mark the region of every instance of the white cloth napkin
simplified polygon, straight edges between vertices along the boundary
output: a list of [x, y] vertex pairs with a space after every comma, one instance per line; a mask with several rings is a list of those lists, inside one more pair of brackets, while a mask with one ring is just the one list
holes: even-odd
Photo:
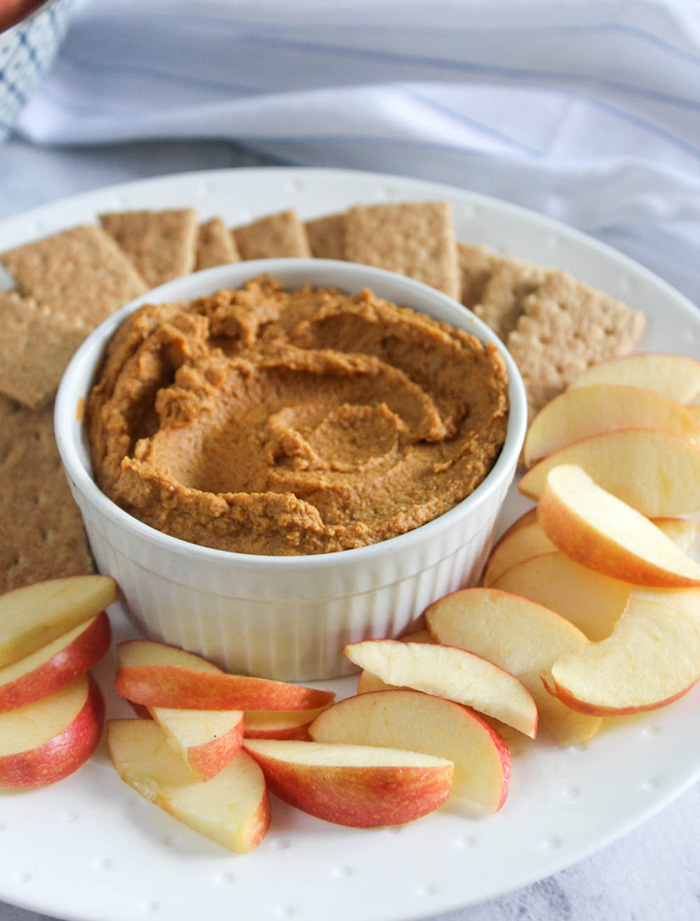
[[26, 108], [19, 124], [19, 133], [39, 144], [89, 144], [150, 138], [229, 138], [288, 163], [363, 168], [435, 179], [504, 198], [555, 217], [606, 240], [646, 264], [700, 303], [700, 4], [677, 0], [272, 0], [97, 0], [81, 4], [53, 71]]

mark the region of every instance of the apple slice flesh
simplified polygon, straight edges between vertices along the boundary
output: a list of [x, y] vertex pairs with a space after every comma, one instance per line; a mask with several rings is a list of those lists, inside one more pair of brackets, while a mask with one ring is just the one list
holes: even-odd
[[347, 698], [324, 711], [312, 724], [309, 731], [311, 738], [318, 742], [378, 746], [419, 752], [447, 759], [454, 764], [452, 794], [474, 802], [487, 813], [496, 813], [506, 800], [511, 768], [510, 752], [497, 732], [478, 716], [460, 705], [444, 699], [413, 690], [388, 690]]
[[635, 592], [631, 594], [627, 607], [610, 637], [561, 656], [551, 667], [551, 684], [554, 692], [566, 705], [582, 712], [600, 715], [624, 715], [661, 707], [681, 697], [700, 679], [700, 593], [697, 589], [680, 592]]
[[536, 507], [533, 507], [524, 512], [511, 522], [508, 526], [500, 535], [499, 540], [503, 540], [521, 527], [531, 524], [537, 520]]
[[520, 680], [488, 659], [461, 648], [432, 644], [407, 643], [391, 640], [367, 640], [345, 646], [345, 653], [352, 662], [375, 675], [388, 684], [398, 687], [406, 687], [432, 694], [473, 708], [519, 730], [531, 738], [535, 738], [537, 731], [537, 707], [531, 693]]
[[157, 641], [137, 639], [124, 641], [118, 644], [117, 648], [119, 665], [123, 667], [150, 666], [165, 666], [174, 665], [211, 674], [226, 674], [223, 670], [212, 662], [200, 656], [173, 645]]
[[574, 388], [566, 391], [553, 399], [536, 415], [528, 429], [523, 448], [524, 463], [528, 467], [539, 460], [578, 441], [597, 434], [623, 429], [655, 429], [691, 439], [700, 437], [700, 422], [679, 403], [653, 391], [631, 386], [603, 383]]
[[289, 711], [247, 710], [244, 715], [244, 734], [246, 738], [273, 739], [291, 739], [308, 740], [308, 727], [327, 707], [321, 707], [312, 709]]
[[583, 371], [572, 384], [572, 388], [602, 383], [619, 384], [649, 389], [681, 404], [687, 404], [697, 401], [700, 396], [700, 361], [680, 354], [649, 353], [636, 353], [632, 355], [604, 360]]
[[700, 561], [700, 523], [680, 518], [669, 517], [653, 519], [653, 523], [683, 552], [696, 561]]
[[438, 641], [470, 650], [491, 660], [518, 677], [528, 688], [537, 704], [540, 726], [552, 734], [562, 746], [586, 742], [599, 731], [602, 719], [575, 712], [547, 693], [540, 677], [541, 673], [548, 675], [552, 664], [565, 652], [578, 649], [588, 644], [588, 640], [579, 629], [556, 613], [527, 599], [491, 588], [473, 588], [455, 592], [433, 603], [425, 612], [430, 631]]
[[92, 619], [79, 625], [26, 657], [0, 669], [0, 712], [25, 706], [43, 698], [68, 685], [95, 665], [108, 650], [111, 638], [110, 622], [104, 611]]
[[399, 689], [394, 685], [388, 684], [380, 678], [367, 670], [362, 670], [358, 678], [357, 691], [357, 695], [379, 691], [390, 690], [394, 690]]
[[493, 549], [487, 562], [483, 577], [483, 584], [488, 587], [494, 583], [501, 574], [522, 560], [534, 556], [555, 551], [556, 547], [545, 534], [539, 522], [535, 520], [518, 528], [503, 536]]
[[[358, 677], [357, 694], [361, 694], [373, 691], [395, 689], [396, 687], [387, 683], [369, 671], [363, 670]], [[423, 629], [418, 631], [406, 634], [397, 638], [402, 642], [431, 643], [435, 642], [428, 629]]]
[[649, 518], [684, 515], [700, 510], [700, 445], [678, 436], [659, 431], [644, 429], [627, 429], [594, 435], [553, 453], [528, 470], [518, 483], [519, 490], [530, 498], [539, 499], [543, 492], [548, 474], [554, 467], [562, 465], [577, 465], [592, 477], [597, 484]]
[[276, 681], [243, 675], [229, 675], [212, 663], [196, 655], [166, 644], [144, 640], [132, 640], [118, 645], [119, 667], [115, 683], [115, 693], [136, 703], [152, 707], [201, 710], [286, 710], [315, 708], [331, 703], [335, 693]]
[[372, 746], [272, 740], [245, 740], [245, 748], [260, 764], [271, 790], [283, 800], [312, 815], [330, 822], [353, 827], [371, 827], [404, 824], [432, 812], [446, 801], [449, 796], [454, 767], [450, 761], [419, 753]]
[[153, 720], [118, 720], [107, 721], [108, 742], [111, 759], [120, 778], [140, 794], [191, 828], [237, 853], [246, 853], [256, 847], [266, 834], [270, 819], [270, 810], [264, 777], [256, 762], [242, 750], [215, 776], [205, 781], [197, 779], [181, 756], [170, 746], [164, 734]]
[[601, 640], [610, 635], [626, 604], [633, 586], [628, 583], [596, 571], [580, 564], [559, 550], [523, 560], [501, 574], [493, 583], [491, 587], [502, 591], [521, 596], [546, 607], [565, 618], [581, 630], [592, 641]]
[[243, 744], [244, 712], [235, 710], [207, 711], [152, 707], [148, 712], [182, 757], [202, 780], [207, 780], [217, 774], [236, 754]]
[[88, 760], [99, 740], [104, 719], [104, 702], [98, 686], [90, 674], [79, 677], [69, 685], [32, 704], [0, 714], [0, 787], [19, 789], [31, 789], [57, 782], [74, 772]]
[[587, 473], [575, 465], [563, 465], [550, 470], [538, 508], [538, 518], [546, 534], [558, 548], [578, 562], [605, 574], [639, 585], [671, 588], [700, 587], [700, 565], [680, 550], [673, 541], [643, 515], [596, 484]]
[[87, 575], [54, 579], [25, 586], [0, 596], [0, 666], [5, 666], [24, 658], [80, 624], [94, 617], [115, 601], [117, 596], [116, 582], [110, 577], [98, 575]]

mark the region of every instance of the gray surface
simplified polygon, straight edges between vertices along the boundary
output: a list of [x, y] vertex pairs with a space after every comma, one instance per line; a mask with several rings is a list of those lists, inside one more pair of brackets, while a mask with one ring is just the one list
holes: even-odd
[[[659, 815], [619, 841], [573, 867], [525, 889], [475, 907], [439, 916], [439, 921], [597, 921], [690, 921], [700, 916], [700, 786], [695, 786]], [[189, 170], [259, 165], [271, 162], [222, 142], [149, 143], [64, 150], [34, 148], [16, 139], [0, 146], [0, 220], [46, 202], [112, 183]], [[44, 916], [0, 903], [0, 921], [46, 921]], [[363, 921], [360, 907], [357, 919]]]

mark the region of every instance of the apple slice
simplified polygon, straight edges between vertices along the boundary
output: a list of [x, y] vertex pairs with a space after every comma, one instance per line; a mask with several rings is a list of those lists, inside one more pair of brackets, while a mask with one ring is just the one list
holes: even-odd
[[327, 707], [289, 711], [250, 710], [245, 712], [244, 727], [244, 734], [246, 738], [271, 739], [293, 739], [308, 740], [308, 727]]
[[110, 623], [106, 613], [102, 612], [96, 617], [79, 625], [26, 657], [0, 669], [0, 712], [25, 706], [49, 695], [72, 682], [98, 662], [108, 650], [111, 638]]
[[199, 710], [288, 710], [314, 708], [330, 703], [335, 698], [335, 693], [256, 677], [227, 674], [212, 663], [196, 655], [166, 644], [147, 640], [131, 640], [118, 645], [119, 666], [115, 683], [116, 693], [130, 701], [152, 707]]
[[134, 713], [138, 718], [150, 720], [153, 719], [151, 712], [149, 708], [143, 705], [128, 701], [129, 704]]
[[412, 688], [469, 706], [517, 729], [531, 738], [535, 738], [537, 731], [537, 708], [532, 695], [520, 680], [491, 661], [464, 649], [451, 646], [409, 643], [392, 640], [365, 640], [345, 646], [344, 652], [352, 662], [375, 675], [388, 684], [398, 687]]
[[579, 563], [611, 576], [639, 585], [673, 588], [687, 588], [700, 586], [700, 565], [685, 554], [659, 528], [637, 511], [597, 485], [589, 475], [575, 465], [563, 465], [550, 470], [538, 508], [538, 518], [546, 534], [556, 546]]
[[521, 527], [532, 523], [537, 520], [536, 513], [536, 508], [531, 508], [513, 521], [501, 535], [500, 538], [502, 540]]
[[[487, 584], [492, 587], [523, 596], [550, 608], [565, 617], [581, 629], [590, 640], [599, 641], [610, 634], [627, 602], [632, 585], [580, 565], [559, 550], [520, 559]], [[700, 562], [700, 524], [685, 519], [671, 518], [653, 519], [653, 523], [685, 553]], [[525, 544], [523, 553], [529, 548]]]
[[492, 585], [501, 574], [522, 560], [531, 557], [555, 551], [556, 547], [545, 534], [538, 521], [534, 520], [530, 523], [510, 531], [501, 538], [494, 547], [487, 561], [482, 581], [485, 586]]
[[700, 362], [687, 356], [676, 354], [652, 353], [638, 353], [604, 360], [583, 371], [572, 384], [572, 388], [602, 383], [619, 384], [649, 389], [681, 404], [688, 404], [696, 401], [700, 395]]
[[700, 561], [700, 524], [686, 519], [669, 517], [653, 519], [653, 523], [686, 554], [696, 561]]
[[585, 713], [618, 716], [662, 707], [684, 695], [700, 678], [700, 590], [687, 590], [674, 592], [632, 592], [623, 614], [610, 637], [563, 655], [551, 666], [551, 690], [568, 706]]
[[[396, 689], [394, 685], [388, 684], [375, 675], [363, 669], [358, 677], [357, 694], [381, 690]], [[417, 631], [400, 636], [396, 638], [402, 642], [433, 643], [435, 642], [430, 632], [426, 629], [422, 629]]]
[[501, 574], [492, 584], [493, 588], [523, 597], [546, 607], [565, 618], [581, 630], [590, 640], [597, 641], [609, 636], [626, 605], [633, 585], [581, 565], [560, 551], [553, 551], [523, 560]]
[[414, 690], [401, 689], [370, 693], [342, 700], [326, 710], [314, 721], [309, 730], [311, 738], [318, 742], [378, 746], [419, 752], [446, 759], [454, 764], [452, 793], [474, 802], [487, 813], [496, 813], [506, 800], [511, 768], [510, 754], [507, 747], [496, 731], [478, 716], [459, 704]]
[[542, 495], [549, 472], [556, 466], [573, 464], [579, 466], [594, 479], [596, 483], [649, 518], [683, 515], [700, 510], [700, 445], [678, 436], [659, 431], [644, 429], [627, 429], [594, 435], [553, 453], [530, 469], [519, 481], [518, 488], [525, 495], [538, 500]]
[[568, 390], [553, 399], [536, 415], [528, 429], [523, 448], [524, 463], [528, 468], [537, 461], [578, 441], [597, 434], [623, 429], [656, 429], [690, 439], [700, 438], [700, 422], [679, 403], [651, 390], [616, 384], [600, 383]]
[[551, 610], [524, 598], [491, 588], [473, 588], [455, 592], [440, 599], [427, 608], [426, 617], [431, 632], [439, 642], [461, 647], [491, 660], [518, 677], [529, 689], [538, 706], [540, 725], [552, 734], [562, 746], [586, 742], [597, 733], [601, 724], [600, 718], [577, 713], [546, 692], [540, 674], [548, 674], [553, 663], [565, 652], [587, 646], [588, 640], [578, 628]]
[[244, 728], [244, 712], [236, 710], [207, 711], [151, 707], [149, 713], [171, 743], [200, 779], [207, 780], [219, 773], [241, 748]]
[[216, 775], [205, 781], [197, 779], [183, 759], [169, 744], [164, 734], [153, 720], [118, 719], [107, 722], [109, 752], [119, 777], [143, 796], [191, 828], [237, 853], [246, 853], [256, 847], [264, 837], [269, 826], [270, 810], [264, 777], [256, 762], [242, 750]]
[[397, 686], [386, 683], [381, 678], [366, 670], [362, 670], [359, 675], [358, 679], [357, 690], [358, 695], [379, 691], [390, 690], [397, 690]]
[[[499, 584], [501, 576], [511, 568], [533, 557], [557, 552], [557, 548], [546, 536], [536, 518], [537, 509], [533, 509], [534, 519], [527, 524], [506, 533], [495, 546], [487, 562], [482, 581], [484, 586], [504, 587]], [[697, 558], [700, 545], [700, 525], [684, 518], [652, 518], [653, 523], [683, 551], [693, 558]], [[549, 605], [544, 601], [540, 602], [561, 613], [556, 605]]]
[[73, 683], [32, 704], [0, 714], [0, 787], [23, 789], [37, 788], [59, 781], [74, 772], [87, 761], [99, 741], [104, 717], [104, 702], [98, 686], [90, 674], [79, 676]]
[[405, 634], [397, 638], [400, 642], [423, 643], [433, 644], [434, 640], [427, 628]]
[[433, 811], [449, 798], [454, 766], [450, 761], [421, 753], [371, 746], [276, 740], [245, 740], [244, 747], [261, 766], [270, 789], [283, 800], [307, 813], [336, 824], [365, 828], [408, 823]]
[[0, 595], [0, 666], [7, 665], [24, 658], [80, 624], [94, 617], [115, 601], [117, 596], [117, 585], [111, 577], [96, 575], [87, 575], [54, 579], [25, 586]]

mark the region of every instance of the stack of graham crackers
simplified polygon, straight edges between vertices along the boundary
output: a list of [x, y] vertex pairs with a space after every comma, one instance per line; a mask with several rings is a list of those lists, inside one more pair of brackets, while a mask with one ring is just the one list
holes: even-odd
[[644, 332], [644, 316], [566, 274], [499, 255], [483, 247], [456, 242], [450, 204], [443, 202], [358, 205], [346, 211], [302, 223], [294, 210], [269, 215], [247, 225], [230, 228], [220, 216], [200, 223], [196, 208], [102, 214], [98, 224], [76, 227], [0, 255], [0, 263], [15, 281], [13, 291], [0, 291], [0, 592], [46, 578], [90, 571], [92, 565], [79, 514], [67, 487], [53, 436], [52, 401], [62, 373], [75, 349], [90, 331], [122, 305], [153, 287], [200, 269], [249, 259], [311, 256], [364, 263], [408, 275], [433, 286], [473, 309], [505, 342], [522, 371], [533, 413], [564, 388], [583, 368], [603, 358], [630, 352]]

